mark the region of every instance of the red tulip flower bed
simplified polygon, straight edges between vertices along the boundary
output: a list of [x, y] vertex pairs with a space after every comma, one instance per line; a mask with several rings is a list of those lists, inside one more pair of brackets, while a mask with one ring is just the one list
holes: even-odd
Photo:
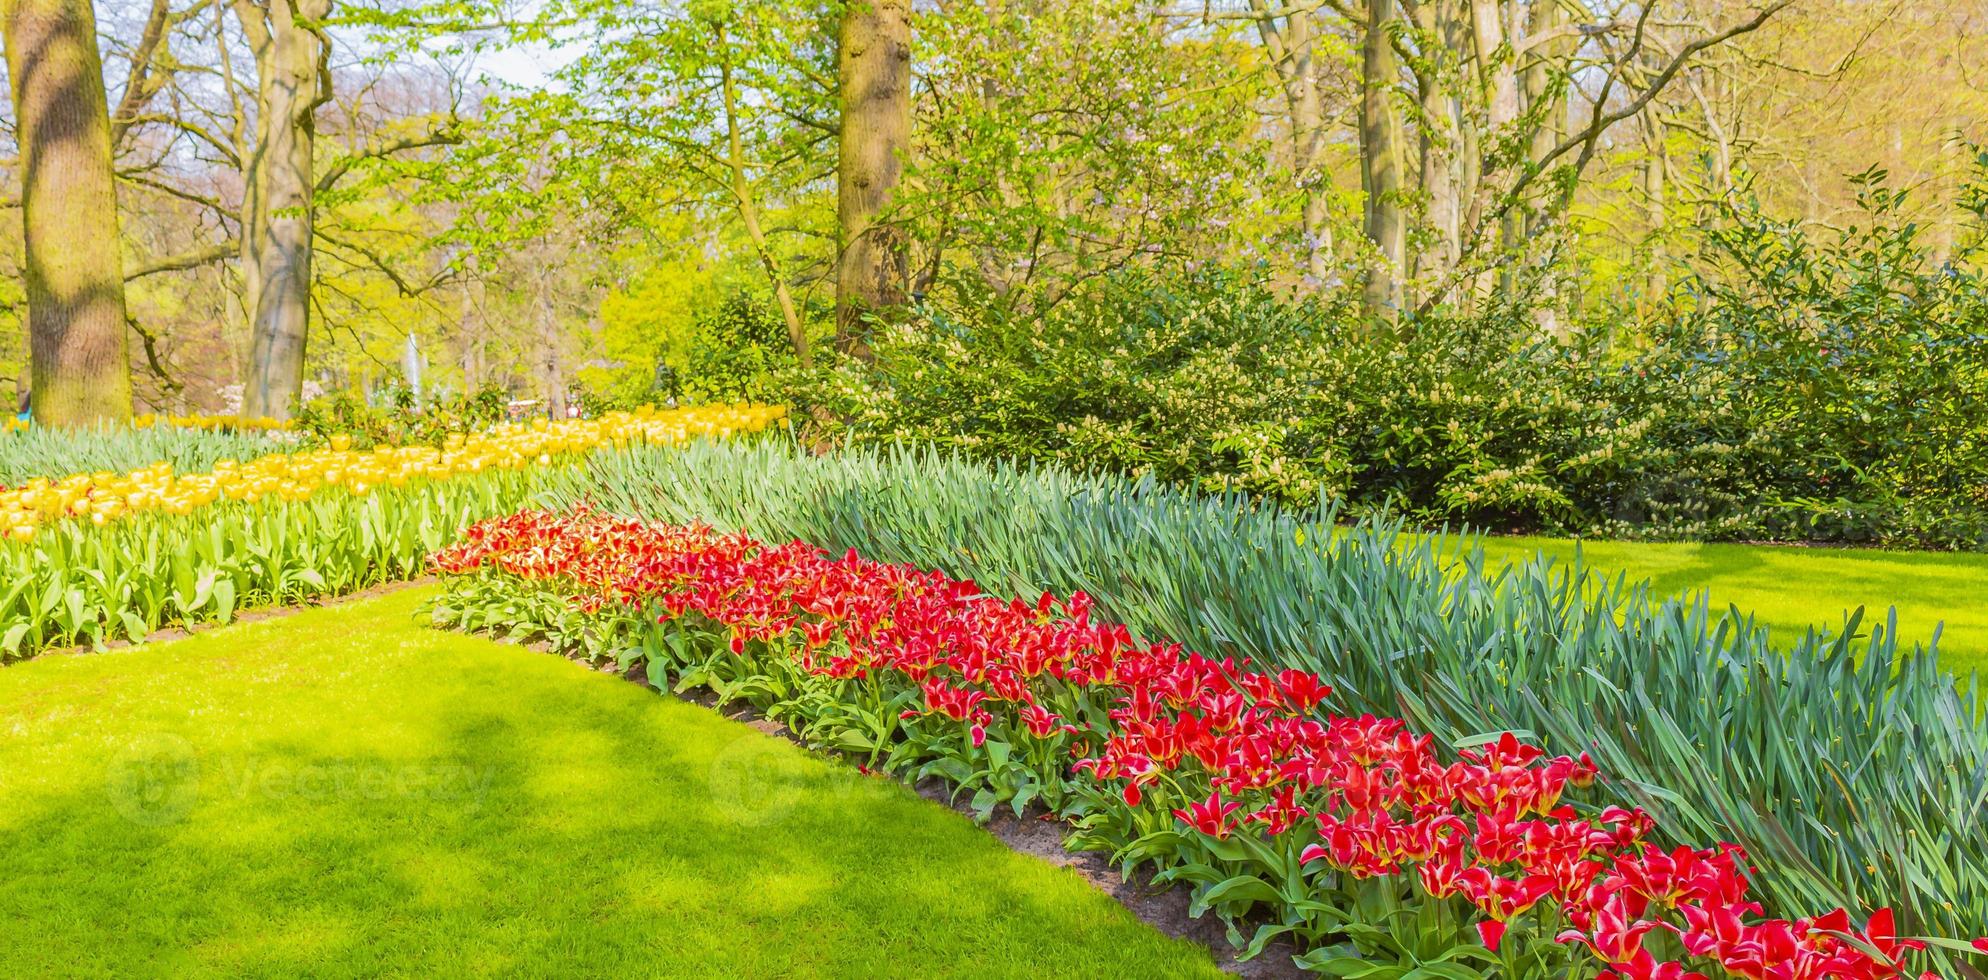
[[802, 542], [776, 546], [699, 527], [659, 526], [581, 511], [568, 515], [532, 512], [480, 523], [432, 563], [457, 576], [436, 617], [458, 627], [541, 635], [596, 657], [645, 663], [652, 684], [709, 687], [725, 699], [746, 699], [811, 741], [903, 778], [944, 777], [983, 811], [1038, 803], [1074, 824], [1073, 845], [1107, 850], [1126, 867], [1152, 863], [1159, 879], [1193, 887], [1196, 911], [1215, 910], [1252, 951], [1281, 936], [1308, 950], [1300, 964], [1344, 976], [1512, 976], [1871, 978], [1905, 976], [1925, 942], [1965, 950], [1957, 941], [1897, 938], [1890, 910], [1777, 920], [1748, 898], [1748, 866], [1736, 846], [1662, 848], [1646, 838], [1653, 824], [1641, 811], [1579, 805], [1579, 794], [1598, 775], [1586, 757], [1552, 756], [1508, 733], [1451, 753], [1392, 719], [1329, 715], [1330, 688], [1303, 671], [1268, 672], [1132, 637], [1124, 627], [1091, 621], [1087, 596], [998, 599], [938, 572], [827, 554]]

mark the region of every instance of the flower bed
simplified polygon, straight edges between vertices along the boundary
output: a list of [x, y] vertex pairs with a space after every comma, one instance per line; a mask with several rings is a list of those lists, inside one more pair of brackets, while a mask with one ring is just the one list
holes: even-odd
[[1580, 805], [1580, 790], [1598, 775], [1587, 757], [1550, 756], [1506, 731], [1448, 753], [1395, 719], [1326, 715], [1331, 689], [1306, 670], [1265, 671], [1134, 638], [1125, 627], [1091, 621], [1089, 597], [1002, 600], [942, 573], [826, 553], [800, 542], [772, 548], [741, 535], [613, 518], [582, 510], [568, 516], [533, 511], [479, 524], [432, 562], [458, 578], [436, 608], [437, 621], [459, 628], [544, 636], [564, 648], [645, 668], [653, 685], [708, 686], [725, 700], [745, 699], [816, 744], [857, 755], [862, 764], [911, 779], [943, 777], [983, 812], [1038, 803], [1074, 823], [1073, 845], [1110, 851], [1114, 861], [1193, 887], [1196, 910], [1214, 910], [1252, 952], [1283, 936], [1307, 949], [1299, 964], [1345, 977], [1587, 976], [1897, 977], [1927, 945], [1966, 952], [1957, 940], [1897, 938], [1891, 910], [1773, 919], [1748, 895], [1749, 870], [1739, 847], [1658, 847], [1642, 810]]
[[178, 475], [169, 464], [153, 464], [121, 475], [109, 472], [76, 474], [58, 479], [41, 479], [0, 491], [0, 533], [17, 540], [31, 539], [42, 524], [72, 516], [102, 524], [132, 512], [188, 513], [223, 499], [251, 501], [272, 497], [295, 502], [328, 487], [363, 496], [376, 487], [483, 471], [551, 464], [554, 458], [587, 452], [604, 445], [676, 445], [696, 436], [722, 436], [763, 430], [785, 414], [782, 408], [765, 406], [713, 407], [611, 413], [599, 419], [502, 425], [489, 432], [450, 438], [442, 447], [406, 446], [354, 452], [343, 438], [333, 437], [330, 447], [295, 453], [272, 453], [244, 462], [223, 459], [208, 473]]
[[1634, 581], [1584, 574], [1580, 566], [1534, 559], [1500, 571], [1467, 535], [1406, 536], [1399, 522], [1377, 517], [1344, 523], [1338, 510], [1298, 511], [1234, 495], [1195, 494], [1143, 481], [1036, 466], [978, 463], [919, 446], [814, 454], [792, 444], [764, 440], [596, 455], [556, 475], [538, 501], [558, 509], [589, 501], [605, 510], [664, 523], [704, 523], [945, 572], [1000, 595], [1087, 592], [1101, 616], [1195, 650], [1315, 673], [1332, 684], [1342, 713], [1398, 717], [1444, 744], [1459, 746], [1483, 731], [1515, 730], [1561, 752], [1589, 751], [1611, 778], [1593, 790], [1598, 802], [1646, 809], [1669, 841], [1736, 841], [1759, 869], [1752, 891], [1776, 909], [1894, 906], [1902, 927], [1919, 934], [1975, 934], [1988, 922], [1988, 732], [1978, 683], [1956, 683], [1944, 656], [1906, 644], [1880, 613], [1828, 633], [1787, 636], [1703, 595], [1667, 598]]
[[163, 625], [229, 621], [237, 608], [341, 594], [422, 573], [425, 557], [473, 522], [524, 507], [565, 466], [596, 451], [631, 446], [677, 446], [694, 439], [762, 431], [785, 414], [779, 407], [742, 406], [614, 413], [597, 420], [507, 426], [442, 445], [354, 451], [340, 444], [312, 451], [266, 454], [245, 462], [218, 461], [211, 472], [179, 477], [168, 465], [30, 481], [0, 495], [0, 663], [56, 646], [138, 640]]

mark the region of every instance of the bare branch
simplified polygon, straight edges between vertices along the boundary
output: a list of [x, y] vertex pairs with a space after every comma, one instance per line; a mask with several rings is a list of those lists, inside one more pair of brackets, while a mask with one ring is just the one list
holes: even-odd
[[126, 269], [124, 279], [129, 281], [164, 272], [185, 270], [195, 268], [232, 257], [238, 253], [240, 248], [239, 242], [230, 241], [207, 246], [187, 252], [139, 263]]

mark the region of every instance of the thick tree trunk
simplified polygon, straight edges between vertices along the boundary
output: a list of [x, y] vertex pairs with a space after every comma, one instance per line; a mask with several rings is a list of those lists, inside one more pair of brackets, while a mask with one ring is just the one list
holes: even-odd
[[1519, 113], [1518, 82], [1509, 52], [1502, 0], [1471, 0], [1472, 22], [1476, 60], [1485, 99], [1487, 131], [1493, 134], [1516, 119]]
[[249, 372], [245, 379], [244, 414], [253, 417], [289, 418], [300, 400], [308, 335], [313, 251], [315, 109], [328, 100], [330, 80], [323, 63], [326, 42], [312, 24], [329, 14], [330, 0], [274, 0], [265, 4], [236, 0], [236, 11], [255, 54], [258, 71], [258, 98], [255, 145], [248, 167], [248, 190], [245, 196], [243, 250], [251, 333]]
[[1370, 0], [1370, 18], [1362, 40], [1362, 85], [1359, 120], [1363, 188], [1365, 193], [1364, 231], [1377, 252], [1367, 274], [1362, 296], [1368, 318], [1394, 322], [1402, 304], [1402, 284], [1406, 255], [1406, 223], [1403, 206], [1403, 126], [1393, 98], [1401, 67], [1387, 26], [1400, 17], [1397, 0]]
[[910, 69], [911, 65], [909, 0], [851, 0], [842, 14], [838, 38], [838, 66], [841, 113], [838, 166], [838, 216], [841, 245], [837, 271], [836, 345], [845, 354], [868, 360], [867, 317], [904, 304], [909, 258], [901, 229], [878, 221], [899, 178], [911, 133]]
[[75, 426], [128, 420], [133, 413], [126, 317], [107, 102], [90, 0], [6, 0], [0, 7], [22, 162], [22, 203], [32, 414], [40, 425]]

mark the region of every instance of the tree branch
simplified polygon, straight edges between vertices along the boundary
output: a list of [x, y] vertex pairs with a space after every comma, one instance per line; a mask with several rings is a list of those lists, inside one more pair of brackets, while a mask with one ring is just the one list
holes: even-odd
[[218, 244], [206, 246], [187, 252], [139, 263], [126, 271], [124, 278], [127, 282], [164, 272], [192, 269], [231, 257], [237, 254], [240, 248], [239, 242], [230, 241]]
[[149, 368], [155, 376], [159, 378], [169, 394], [176, 394], [184, 389], [184, 384], [176, 379], [166, 368], [158, 350], [156, 336], [144, 328], [135, 317], [126, 314], [126, 325], [139, 336]]
[[355, 166], [364, 160], [384, 157], [408, 150], [443, 145], [456, 145], [463, 142], [458, 120], [450, 120], [446, 125], [435, 128], [426, 133], [374, 141], [364, 148], [333, 163], [317, 183], [315, 189], [320, 194], [328, 192]]

